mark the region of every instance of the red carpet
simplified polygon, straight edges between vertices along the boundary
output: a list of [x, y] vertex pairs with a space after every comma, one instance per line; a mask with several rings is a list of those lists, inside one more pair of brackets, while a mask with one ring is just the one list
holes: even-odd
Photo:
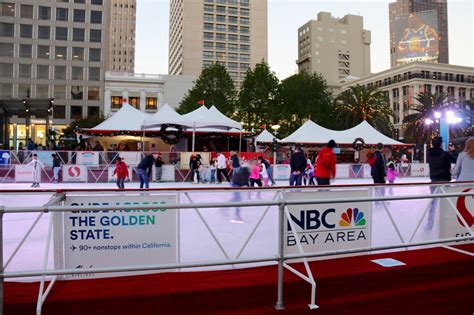
[[[286, 308], [281, 314], [427, 314], [472, 315], [474, 311], [474, 257], [441, 248], [429, 249], [335, 259], [310, 263], [317, 282], [317, 303], [321, 308], [310, 312], [307, 306], [310, 300], [310, 285], [285, 270], [284, 300]], [[128, 314], [277, 314], [273, 307], [276, 300], [276, 266], [221, 271], [199, 272], [165, 273], [152, 275], [90, 280], [67, 281], [56, 283], [43, 308], [43, 314]], [[6, 315], [34, 314], [38, 289], [38, 283], [7, 283], [5, 290], [5, 311]], [[408, 265], [398, 267], [384, 268], [371, 262], [372, 258], [396, 258]], [[456, 246], [474, 253], [474, 244]]]

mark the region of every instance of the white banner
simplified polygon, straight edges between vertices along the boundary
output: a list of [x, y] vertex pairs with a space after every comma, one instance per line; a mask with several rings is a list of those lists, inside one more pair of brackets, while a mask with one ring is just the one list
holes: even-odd
[[99, 165], [99, 152], [89, 151], [77, 151], [76, 154], [76, 164], [79, 165]]
[[273, 178], [276, 180], [288, 180], [290, 177], [291, 172], [291, 168], [290, 165], [286, 164], [274, 164], [273, 167]]
[[[63, 218], [64, 234], [64, 258], [65, 268], [82, 269], [101, 267], [136, 266], [141, 265], [178, 263], [178, 220], [177, 210], [161, 210], [160, 205], [177, 203], [177, 195], [115, 196], [100, 195], [102, 196], [68, 196], [65, 201], [65, 205], [70, 206], [93, 205], [116, 205], [116, 210], [109, 211], [73, 212], [65, 212]], [[151, 272], [93, 274], [88, 274], [80, 276], [71, 276], [71, 278], [81, 278], [122, 276], [133, 274], [145, 274]], [[121, 210], [120, 207], [124, 205], [148, 205], [156, 203], [157, 208], [152, 210]]]
[[[297, 245], [297, 239], [299, 240], [305, 253], [330, 251], [337, 250], [355, 248], [361, 248], [370, 246], [371, 240], [371, 202], [350, 202], [352, 203], [334, 204], [312, 204], [306, 205], [288, 206], [290, 217], [287, 219], [284, 238], [285, 242], [285, 254], [299, 253]], [[288, 200], [315, 199], [332, 199], [336, 200], [342, 196], [346, 198], [369, 197], [369, 190], [348, 190], [346, 191], [295, 192], [287, 194]], [[293, 231], [290, 225], [291, 220], [296, 231]]]
[[363, 177], [366, 178], [371, 178], [371, 168], [369, 164], [363, 164]]
[[62, 171], [63, 181], [66, 182], [87, 182], [88, 176], [87, 171], [87, 167], [84, 165], [63, 165], [62, 167]]
[[122, 158], [125, 163], [130, 166], [137, 166], [141, 161], [143, 157], [142, 152], [135, 152], [125, 151], [121, 151], [118, 156]]
[[[161, 181], [168, 182], [175, 182], [175, 166], [173, 165], [164, 165], [163, 164], [162, 169]], [[152, 172], [152, 180], [155, 181], [157, 180], [156, 173], [156, 167], [153, 167]]]
[[349, 178], [350, 174], [350, 169], [351, 165], [347, 164], [337, 164], [336, 167], [336, 176], [334, 177], [341, 179]]
[[[440, 207], [441, 211], [440, 220], [440, 238], [444, 238], [465, 237], [470, 235], [462, 222], [449, 202], [447, 198], [442, 198]], [[466, 196], [459, 196], [461, 197], [449, 198], [457, 209], [468, 225], [470, 227], [471, 231], [474, 230], [474, 197], [472, 196], [464, 197]], [[446, 193], [474, 192], [474, 187], [472, 186], [464, 187], [445, 187]]]
[[33, 173], [34, 171], [33, 166], [27, 165], [17, 165], [19, 164], [15, 165], [15, 182], [32, 182], [33, 180]]
[[424, 177], [429, 176], [429, 168], [428, 164], [418, 163], [420, 164], [411, 164], [411, 176], [416, 177]]

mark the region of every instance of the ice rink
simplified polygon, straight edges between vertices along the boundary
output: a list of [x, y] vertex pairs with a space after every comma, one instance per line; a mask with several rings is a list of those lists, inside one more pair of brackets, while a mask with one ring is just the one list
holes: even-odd
[[[277, 239], [278, 215], [276, 207], [271, 207], [262, 220], [246, 247], [242, 250], [243, 245], [258, 222], [262, 217], [267, 207], [241, 208], [240, 218], [236, 217], [236, 208], [222, 208], [200, 209], [199, 212], [222, 246], [222, 251], [209, 232], [195, 209], [180, 209], [180, 221], [180, 262], [194, 262], [237, 258], [241, 250], [240, 258], [253, 258], [276, 255], [277, 251]], [[378, 246], [401, 243], [386, 211], [391, 213], [405, 241], [410, 238], [430, 200], [413, 200], [392, 201], [384, 203], [372, 203], [372, 231], [371, 240], [372, 246]], [[40, 221], [16, 256], [7, 267], [7, 271], [38, 270], [42, 267], [47, 235], [49, 214], [42, 214]], [[10, 214], [6, 213], [4, 217], [4, 262], [8, 259], [38, 214]], [[229, 185], [178, 183], [152, 183], [150, 188], [184, 188], [215, 187], [216, 190], [193, 191], [189, 195], [193, 202], [218, 202], [223, 203], [235, 200], [234, 193], [217, 189]], [[4, 192], [0, 194], [0, 204], [7, 206], [39, 206], [45, 204], [51, 197], [53, 193], [36, 193], [26, 184], [1, 184], [0, 189], [12, 189], [25, 190], [22, 194], [9, 194]], [[439, 233], [438, 223], [438, 209], [426, 216], [414, 239], [416, 241], [436, 239]], [[58, 184], [42, 184], [41, 189], [95, 189], [116, 188], [114, 183], [87, 184], [76, 183], [62, 183]], [[428, 185], [404, 186], [385, 189], [385, 195], [418, 195], [431, 193]], [[250, 192], [245, 191], [240, 193], [241, 200], [270, 200], [275, 197], [276, 190], [265, 190], [258, 193], [258, 188]], [[349, 180], [337, 180], [333, 185], [358, 184], [372, 184], [370, 179], [353, 179]], [[428, 178], [401, 178], [398, 183], [413, 183], [428, 182]], [[48, 268], [53, 268], [53, 250], [51, 245]], [[190, 202], [184, 194], [180, 194], [180, 203]], [[137, 188], [138, 183], [128, 183], [125, 188]], [[433, 227], [428, 224], [428, 215], [434, 220]], [[278, 185], [286, 185], [288, 182], [279, 181]], [[235, 222], [239, 218], [244, 222]]]

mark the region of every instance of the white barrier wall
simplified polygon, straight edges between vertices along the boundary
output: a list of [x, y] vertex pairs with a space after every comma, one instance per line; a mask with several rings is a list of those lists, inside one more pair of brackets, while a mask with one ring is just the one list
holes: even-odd
[[32, 182], [33, 180], [33, 166], [27, 165], [15, 165], [15, 181], [18, 182]]
[[[60, 256], [54, 261], [60, 261], [64, 259], [64, 267], [68, 269], [83, 269], [101, 267], [109, 267], [130, 265], [135, 266], [151, 264], [178, 263], [178, 211], [160, 209], [160, 205], [178, 203], [176, 194], [162, 195], [146, 195], [139, 196], [108, 195], [92, 196], [68, 196], [65, 201], [65, 205], [77, 206], [86, 205], [115, 205], [117, 209], [112, 211], [70, 212], [64, 213], [62, 222], [55, 222], [56, 232], [60, 230], [61, 223], [64, 229], [62, 234], [57, 233], [54, 234], [64, 236], [62, 248], [55, 250], [55, 254]], [[156, 209], [150, 210], [120, 210], [121, 205], [150, 205], [156, 204]], [[80, 278], [124, 276], [124, 273], [108, 273], [106, 274], [86, 274]], [[139, 274], [138, 272], [126, 274]]]
[[62, 168], [62, 178], [64, 182], [87, 182], [88, 177], [87, 170], [87, 166], [83, 165], [63, 165]]
[[[441, 209], [442, 209], [440, 221], [440, 238], [448, 238], [469, 236], [469, 234], [461, 219], [456, 213], [452, 206], [454, 205], [457, 210], [472, 231], [474, 228], [474, 197], [470, 196], [470, 197], [461, 196], [454, 198], [450, 198], [451, 204], [445, 197], [441, 201]], [[446, 193], [453, 193], [470, 192], [474, 191], [474, 186], [468, 187], [446, 187], [445, 189]]]

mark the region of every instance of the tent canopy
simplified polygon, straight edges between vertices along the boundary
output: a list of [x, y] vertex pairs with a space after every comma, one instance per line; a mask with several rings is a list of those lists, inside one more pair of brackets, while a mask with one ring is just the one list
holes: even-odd
[[113, 115], [106, 120], [101, 123], [90, 130], [113, 131], [119, 130], [128, 131], [134, 131], [141, 130], [143, 123], [146, 119], [150, 119], [149, 115], [140, 111], [129, 104], [125, 102], [120, 109]]
[[277, 141], [281, 141], [275, 137], [275, 136], [265, 129], [255, 138], [255, 141], [258, 143], [271, 143], [275, 138]]
[[143, 126], [140, 127], [140, 129], [145, 128], [143, 129], [161, 128], [161, 126], [167, 124], [171, 124], [180, 125], [186, 127], [192, 127], [192, 123], [186, 119], [174, 110], [166, 103], [162, 108], [151, 117], [143, 122]]
[[223, 114], [214, 106], [208, 109], [208, 108], [204, 106], [200, 106], [199, 108], [189, 113], [183, 115], [182, 117], [191, 122], [193, 127], [195, 127], [197, 131], [218, 132], [223, 130], [227, 130], [229, 131], [234, 129], [241, 130], [243, 126], [238, 122], [234, 121]]
[[335, 140], [337, 144], [352, 144], [356, 138], [361, 138], [369, 145], [374, 145], [380, 142], [386, 145], [406, 146], [407, 144], [392, 139], [379, 132], [366, 121], [364, 121], [355, 127], [341, 131], [337, 131], [324, 128], [311, 121], [307, 121], [291, 135], [280, 142], [287, 143], [324, 144], [331, 140]]

